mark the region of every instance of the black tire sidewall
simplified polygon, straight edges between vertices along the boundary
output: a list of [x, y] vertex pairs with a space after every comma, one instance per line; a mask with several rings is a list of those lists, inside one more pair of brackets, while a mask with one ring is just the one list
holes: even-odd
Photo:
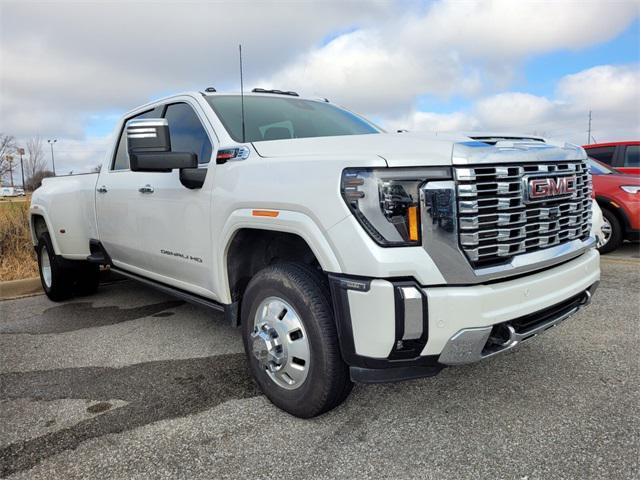
[[[39, 272], [42, 286], [45, 293], [51, 300], [56, 301], [66, 300], [72, 296], [73, 280], [68, 269], [64, 268], [60, 263], [53, 247], [49, 234], [45, 232], [40, 236], [37, 251], [37, 256]], [[51, 269], [51, 286], [46, 285], [42, 271], [42, 252], [46, 249], [48, 255]]]
[[[55, 256], [48, 233], [45, 233], [40, 236], [37, 249], [37, 256], [39, 272], [41, 282], [43, 289], [48, 296], [55, 282], [54, 280], [54, 276], [53, 257]], [[49, 257], [52, 272], [51, 273], [51, 287], [47, 286], [45, 282], [43, 273], [42, 268], [42, 250], [46, 250]]]
[[608, 242], [603, 246], [598, 249], [601, 254], [609, 253], [619, 248], [623, 241], [624, 240], [623, 235], [622, 226], [619, 220], [615, 214], [607, 208], [603, 208], [602, 213], [611, 226], [611, 234]]

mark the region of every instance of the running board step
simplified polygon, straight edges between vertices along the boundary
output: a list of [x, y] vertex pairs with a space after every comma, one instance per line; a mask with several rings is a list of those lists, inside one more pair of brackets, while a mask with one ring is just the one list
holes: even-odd
[[230, 323], [234, 328], [240, 326], [239, 317], [239, 302], [234, 302], [230, 304], [223, 304], [207, 298], [152, 280], [116, 267], [111, 266], [111, 271], [152, 287], [158, 290], [188, 302], [194, 304], [218, 311], [223, 313], [226, 321]]
[[155, 281], [116, 267], [111, 266], [111, 270], [114, 272], [152, 287], [158, 290], [186, 301], [195, 304], [223, 312], [225, 311], [225, 305], [198, 295]]

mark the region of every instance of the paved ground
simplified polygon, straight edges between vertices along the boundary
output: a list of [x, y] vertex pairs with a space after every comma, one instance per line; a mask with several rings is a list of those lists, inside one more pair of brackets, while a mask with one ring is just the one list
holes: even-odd
[[277, 410], [256, 390], [245, 369], [239, 332], [224, 325], [221, 317], [130, 282], [104, 286], [96, 296], [56, 305], [39, 296], [0, 303], [0, 475], [18, 479], [93, 478], [405, 478], [464, 479], [639, 478], [640, 448], [640, 326], [640, 257], [637, 247], [627, 246], [622, 252], [604, 258], [602, 283], [592, 306], [543, 337], [505, 355], [480, 364], [448, 369], [434, 378], [388, 385], [357, 386], [345, 405], [316, 420], [302, 421]]

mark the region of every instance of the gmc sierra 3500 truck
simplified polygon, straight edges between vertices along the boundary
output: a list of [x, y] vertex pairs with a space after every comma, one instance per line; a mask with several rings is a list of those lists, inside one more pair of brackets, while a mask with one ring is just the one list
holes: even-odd
[[100, 265], [183, 298], [221, 311], [228, 320], [241, 328], [250, 369], [259, 387], [274, 404], [296, 416], [311, 417], [332, 409], [347, 397], [354, 382], [385, 382], [435, 375], [446, 366], [471, 363], [504, 352], [554, 326], [588, 304], [600, 280], [599, 259], [591, 229], [591, 185], [583, 148], [526, 136], [387, 133], [366, 120], [325, 100], [303, 99], [293, 92], [257, 89], [245, 96], [208, 91], [177, 95], [139, 107], [123, 117], [100, 173], [49, 179], [34, 193], [29, 213], [44, 291], [54, 302], [96, 291]]

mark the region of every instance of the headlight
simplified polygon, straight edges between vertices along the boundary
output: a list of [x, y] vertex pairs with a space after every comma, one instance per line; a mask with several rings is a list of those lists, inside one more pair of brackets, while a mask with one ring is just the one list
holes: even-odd
[[372, 239], [382, 246], [412, 246], [421, 244], [420, 209], [420, 186], [430, 179], [451, 179], [450, 169], [443, 166], [435, 168], [415, 168], [345, 169], [342, 176], [341, 193], [349, 208]]
[[621, 186], [620, 188], [624, 191], [631, 194], [637, 194], [640, 190], [640, 186]]

